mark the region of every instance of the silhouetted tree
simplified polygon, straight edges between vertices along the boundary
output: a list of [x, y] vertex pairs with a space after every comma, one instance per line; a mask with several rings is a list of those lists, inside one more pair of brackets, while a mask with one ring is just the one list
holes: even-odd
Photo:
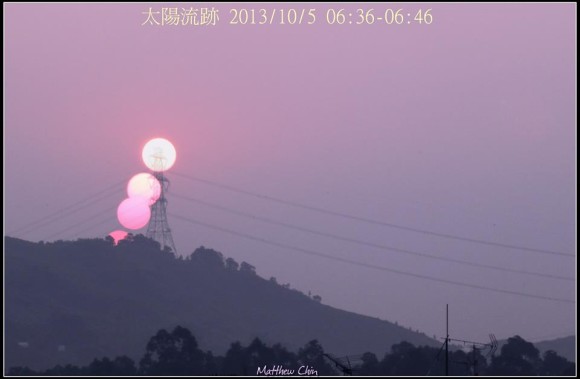
[[385, 375], [425, 375], [427, 371], [423, 371], [420, 367], [419, 363], [423, 364], [423, 359], [419, 358], [420, 362], [416, 362], [412, 359], [418, 358], [418, 354], [414, 352], [415, 348], [412, 344], [405, 341], [401, 342], [402, 343], [394, 344], [391, 348], [391, 354], [387, 354], [381, 363], [381, 372]]
[[138, 371], [133, 360], [126, 356], [121, 356], [116, 358], [113, 362], [114, 370], [114, 374], [117, 376], [132, 376], [137, 375]]
[[133, 249], [137, 249], [141, 248], [146, 249], [151, 249], [161, 251], [161, 246], [159, 242], [153, 239], [147, 237], [142, 234], [132, 235], [134, 234], [128, 234], [124, 239], [120, 240], [117, 246], [124, 247], [122, 246], [130, 245]]
[[473, 355], [473, 351], [469, 352], [468, 354], [470, 361], [471, 362], [476, 361], [476, 365], [475, 370], [477, 371], [478, 375], [481, 375], [488, 372], [488, 359], [484, 356], [480, 350], [476, 349], [475, 354], [475, 358]]
[[7, 373], [8, 376], [35, 376], [39, 375], [37, 372], [27, 367], [16, 366], [9, 369]]
[[115, 244], [115, 239], [109, 235], [107, 235], [104, 239], [109, 245], [114, 246]]
[[[470, 353], [462, 350], [458, 350], [450, 352], [450, 367], [449, 371], [451, 375], [455, 375], [466, 376], [472, 375], [473, 363], [472, 357]], [[427, 367], [428, 361], [425, 361], [422, 367], [423, 371]], [[419, 348], [420, 349], [426, 352], [426, 348]], [[429, 358], [429, 354], [426, 354], [426, 358]], [[481, 370], [478, 371], [481, 373]]]
[[225, 266], [227, 270], [233, 271], [237, 271], [239, 268], [239, 264], [232, 258], [227, 258], [225, 262]]
[[223, 358], [215, 358], [211, 351], [209, 351], [204, 354], [204, 362], [205, 374], [208, 375], [218, 375], [220, 371], [221, 360], [223, 362]]
[[274, 356], [273, 351], [266, 346], [259, 338], [255, 338], [246, 349], [246, 355], [249, 359], [248, 363], [250, 367], [259, 367], [272, 364], [274, 361]]
[[556, 352], [549, 350], [544, 353], [543, 357], [543, 361], [540, 369], [538, 374], [545, 376], [563, 376], [574, 375], [575, 368], [575, 364], [560, 356]]
[[370, 376], [380, 375], [379, 362], [375, 354], [368, 352], [362, 355], [361, 359], [363, 363], [357, 368], [356, 373], [357, 375]]
[[[296, 353], [290, 352], [278, 343], [270, 347], [257, 337], [245, 348], [238, 342], [232, 344], [224, 357], [214, 357], [211, 352], [203, 353], [197, 346], [197, 342], [189, 330], [179, 326], [170, 333], [163, 329], [150, 339], [138, 371], [131, 359], [125, 356], [118, 357], [113, 360], [108, 358], [96, 359], [87, 367], [65, 366], [58, 365], [44, 372], [37, 372], [26, 367], [12, 367], [7, 373], [12, 376], [28, 375], [61, 376], [86, 376], [173, 375], [256, 375], [257, 369], [265, 366], [269, 369], [275, 366], [296, 370], [303, 365], [317, 371], [319, 375], [333, 375], [337, 373], [332, 364], [324, 358], [324, 349], [316, 340], [312, 340]], [[477, 349], [474, 355], [478, 362], [478, 374], [483, 375], [518, 375], [522, 372], [532, 375], [575, 375], [575, 364], [559, 356], [554, 351], [547, 351], [542, 360], [533, 345], [515, 335], [503, 346], [500, 356], [493, 358], [491, 366], [486, 370], [485, 359]], [[444, 361], [440, 349], [426, 346], [417, 347], [404, 341], [392, 346], [391, 351], [387, 353], [382, 361], [378, 360], [375, 354], [367, 352], [361, 356], [362, 363], [353, 367], [354, 374], [379, 376], [392, 375], [402, 376], [411, 375], [444, 375]], [[456, 350], [450, 353], [450, 374], [465, 376], [471, 375], [474, 359], [473, 351]]]
[[[137, 374], [137, 370], [134, 361], [125, 356], [115, 358], [113, 361], [106, 357], [100, 360], [96, 359], [88, 366], [87, 374], [97, 376], [133, 376]], [[67, 375], [71, 375], [68, 372]]]
[[239, 342], [235, 342], [230, 345], [230, 347], [226, 353], [223, 363], [223, 368], [222, 373], [225, 375], [246, 375], [250, 374], [249, 369], [247, 362], [246, 354], [245, 350]]
[[207, 268], [224, 268], [224, 262], [223, 255], [215, 250], [206, 248], [202, 246], [194, 251], [190, 256], [191, 261], [199, 264]]
[[88, 368], [80, 368], [76, 366], [70, 365], [63, 366], [58, 365], [51, 369], [48, 370], [43, 373], [40, 373], [40, 375], [49, 376], [65, 376], [84, 375], [88, 375]]
[[145, 354], [140, 363], [140, 373], [147, 375], [199, 375], [206, 374], [204, 366], [204, 353], [198, 349], [197, 341], [188, 329], [178, 326], [170, 333], [163, 329], [150, 339], [147, 345]]
[[272, 346], [273, 353], [275, 362], [279, 362], [279, 364], [285, 367], [298, 367], [298, 359], [297, 355], [292, 352], [290, 352], [283, 347], [281, 344], [276, 344]]
[[255, 269], [255, 267], [248, 263], [244, 261], [243, 263], [242, 261], [240, 268], [240, 272], [248, 274], [255, 275], [256, 274]]
[[502, 346], [500, 355], [492, 358], [491, 364], [488, 370], [488, 374], [495, 375], [514, 375], [525, 376], [534, 375], [538, 372], [541, 365], [541, 361], [538, 349], [531, 343], [516, 335], [508, 339], [506, 344]]
[[335, 375], [336, 373], [332, 366], [328, 363], [324, 357], [324, 350], [317, 340], [313, 340], [309, 342], [303, 347], [299, 349], [298, 354], [298, 360], [300, 365], [308, 366], [318, 371], [318, 375]]

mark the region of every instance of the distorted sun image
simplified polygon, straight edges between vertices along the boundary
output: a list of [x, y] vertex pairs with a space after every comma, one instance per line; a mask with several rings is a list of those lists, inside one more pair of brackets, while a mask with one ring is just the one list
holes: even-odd
[[28, 3], [3, 3], [4, 85], [3, 151], [4, 285], [4, 376], [27, 376], [571, 376], [576, 376], [577, 248], [577, 4], [569, 2], [539, 3], [448, 3], [332, 2]]

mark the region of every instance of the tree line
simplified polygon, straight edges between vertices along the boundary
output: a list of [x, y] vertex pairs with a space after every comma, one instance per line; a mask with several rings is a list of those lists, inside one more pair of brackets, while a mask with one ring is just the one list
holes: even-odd
[[[295, 376], [299, 369], [321, 376], [338, 374], [342, 371], [333, 361], [327, 358], [324, 349], [317, 340], [310, 341], [296, 353], [289, 351], [280, 344], [269, 346], [256, 337], [247, 347], [238, 342], [232, 343], [225, 356], [214, 356], [211, 351], [201, 351], [194, 335], [186, 328], [178, 326], [170, 332], [164, 329], [158, 331], [147, 343], [143, 357], [137, 363], [127, 356], [120, 356], [113, 359], [108, 358], [94, 359], [88, 366], [60, 365], [45, 371], [35, 371], [25, 367], [12, 367], [7, 374], [13, 376], [33, 375], [50, 376], [193, 376], [226, 375], [255, 375], [279, 368], [294, 370]], [[575, 363], [570, 362], [553, 351], [547, 351], [541, 356], [537, 348], [531, 343], [518, 336], [513, 336], [502, 346], [501, 353], [488, 359], [477, 350], [473, 352], [458, 350], [450, 351], [450, 375], [473, 375], [475, 369], [478, 375], [512, 376], [545, 375], [575, 375]], [[351, 368], [354, 375], [384, 375], [388, 376], [419, 375], [444, 375], [444, 358], [441, 349], [424, 346], [417, 347], [405, 341], [394, 345], [380, 361], [375, 354], [368, 352], [357, 358], [353, 358]]]

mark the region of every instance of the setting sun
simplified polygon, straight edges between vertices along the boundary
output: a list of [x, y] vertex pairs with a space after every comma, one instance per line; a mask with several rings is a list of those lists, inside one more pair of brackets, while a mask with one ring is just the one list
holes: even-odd
[[118, 220], [125, 228], [135, 230], [143, 228], [149, 221], [151, 213], [148, 203], [149, 199], [142, 197], [131, 197], [122, 201], [117, 210]]
[[174, 165], [176, 158], [176, 152], [175, 148], [171, 142], [162, 138], [156, 138], [149, 141], [144, 147], [142, 153], [142, 157], [145, 164], [148, 168], [156, 172], [169, 170]]
[[140, 173], [133, 176], [130, 180], [127, 186], [127, 191], [128, 197], [134, 197], [138, 196], [148, 198], [148, 204], [151, 205], [160, 197], [161, 193], [161, 185], [157, 179], [152, 175], [148, 173]]

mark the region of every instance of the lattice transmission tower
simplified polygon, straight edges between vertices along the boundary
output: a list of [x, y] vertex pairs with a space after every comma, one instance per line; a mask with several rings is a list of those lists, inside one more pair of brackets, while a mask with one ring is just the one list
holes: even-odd
[[156, 170], [151, 173], [159, 182], [161, 186], [160, 195], [158, 199], [151, 207], [151, 217], [147, 229], [146, 236], [160, 243], [162, 249], [169, 247], [176, 256], [177, 252], [167, 218], [167, 200], [165, 195], [169, 187], [169, 181], [164, 174], [164, 158], [161, 156], [154, 156], [154, 166]]

